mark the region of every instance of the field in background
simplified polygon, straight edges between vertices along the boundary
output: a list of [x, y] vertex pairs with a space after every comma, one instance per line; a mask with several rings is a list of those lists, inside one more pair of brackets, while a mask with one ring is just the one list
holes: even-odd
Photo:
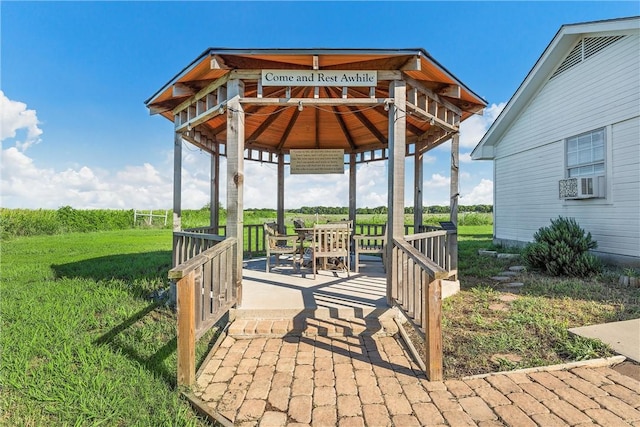
[[[172, 229], [172, 212], [168, 210], [166, 226], [163, 217], [154, 217], [150, 223], [148, 217], [139, 216], [134, 223], [134, 210], [81, 210], [66, 206], [57, 210], [37, 209], [38, 210], [0, 208], [0, 231], [3, 239], [19, 236], [52, 235], [74, 232], [82, 232], [120, 230], [139, 228]], [[303, 219], [307, 225], [348, 218], [348, 214], [328, 213], [317, 214], [286, 211], [285, 216], [285, 227], [293, 229], [293, 219]], [[182, 215], [182, 229], [210, 226], [210, 212], [208, 208], [196, 210], [183, 210]], [[277, 212], [271, 209], [253, 209], [244, 211], [244, 224], [249, 225], [275, 221]], [[492, 225], [492, 214], [484, 212], [459, 212], [459, 225]], [[359, 213], [356, 218], [356, 223], [383, 224], [387, 221], [387, 213]], [[449, 221], [448, 213], [430, 213], [423, 215], [423, 223], [427, 225], [437, 225], [441, 221]], [[226, 211], [220, 210], [220, 224], [226, 224]], [[413, 214], [405, 214], [405, 224], [413, 224]], [[164, 216], [165, 211], [154, 211], [154, 213]]]

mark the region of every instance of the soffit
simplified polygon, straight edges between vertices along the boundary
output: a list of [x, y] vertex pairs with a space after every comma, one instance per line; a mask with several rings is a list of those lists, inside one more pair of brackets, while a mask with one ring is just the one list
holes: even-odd
[[[378, 49], [281, 49], [209, 49], [177, 75], [145, 103], [153, 111], [158, 111], [169, 120], [174, 120], [173, 110], [199, 91], [212, 83], [236, 73], [244, 82], [244, 98], [258, 97], [258, 75], [262, 69], [313, 69], [314, 57], [320, 70], [361, 70], [394, 71], [408, 82], [409, 87], [418, 86], [435, 93], [442, 101], [461, 111], [460, 121], [482, 110], [487, 103], [421, 49], [382, 50]], [[254, 147], [276, 153], [284, 153], [297, 148], [342, 148], [347, 153], [386, 148], [388, 132], [388, 113], [382, 104], [372, 105], [346, 106], [305, 105], [301, 111], [295, 106], [257, 105], [244, 105], [245, 117], [245, 136], [247, 148]], [[441, 142], [445, 132], [430, 121], [410, 113], [407, 117], [407, 143], [431, 140]], [[226, 114], [220, 114], [197, 126], [218, 143], [226, 142]], [[344, 97], [342, 87], [320, 87], [317, 94], [319, 99]], [[314, 98], [314, 87], [291, 87], [291, 98]], [[285, 98], [286, 89], [279, 87], [263, 87], [262, 98]], [[368, 87], [348, 87], [347, 97], [368, 99], [371, 95]], [[381, 99], [389, 98], [389, 81], [379, 80], [373, 97]], [[452, 95], [446, 89], [459, 86], [460, 90]]]

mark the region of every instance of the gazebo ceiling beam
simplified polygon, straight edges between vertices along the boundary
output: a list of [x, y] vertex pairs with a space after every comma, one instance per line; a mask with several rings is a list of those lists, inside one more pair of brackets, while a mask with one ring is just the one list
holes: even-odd
[[[227, 129], [227, 126], [226, 119], [223, 123], [216, 127], [211, 130], [213, 131], [211, 131], [213, 135], [217, 135]], [[255, 113], [258, 109], [259, 111], [259, 106], [248, 106], [244, 111], [246, 115]]]
[[458, 85], [452, 84], [454, 85], [448, 85], [437, 91], [439, 95], [448, 97], [453, 98], [458, 98], [458, 100], [461, 96], [461, 87]]
[[172, 89], [172, 97], [180, 97], [191, 96], [195, 94], [206, 86], [211, 83], [211, 79], [204, 80], [192, 80], [181, 82], [177, 82], [173, 84]]
[[188, 108], [192, 105], [196, 104], [199, 100], [205, 97], [218, 89], [227, 83], [231, 74], [226, 74], [218, 79], [214, 80], [195, 94], [184, 101], [174, 108], [173, 111], [174, 115], [179, 113]]
[[315, 144], [316, 148], [320, 148], [320, 111], [319, 109], [315, 109], [314, 113], [315, 117]]
[[181, 134], [182, 138], [194, 145], [210, 153], [218, 151], [217, 144], [214, 138], [205, 130], [192, 130], [188, 132], [184, 132]]
[[176, 131], [180, 132], [186, 129], [188, 130], [208, 121], [216, 116], [221, 115], [225, 113], [225, 109], [226, 101], [225, 102], [213, 105], [207, 108], [206, 110], [199, 114], [196, 112], [196, 116], [188, 119], [176, 127]]
[[419, 148], [420, 152], [425, 152], [430, 150], [436, 147], [451, 138], [453, 134], [458, 132], [447, 132], [441, 129], [437, 129], [437, 131], [427, 136], [427, 138], [423, 140]]
[[286, 112], [286, 108], [277, 109], [262, 122], [258, 128], [247, 138], [246, 143], [250, 144], [260, 136], [285, 110]]
[[383, 144], [387, 144], [388, 143], [387, 139], [367, 118], [362, 112], [358, 110], [354, 107], [349, 105], [347, 107], [366, 128]]
[[[280, 152], [285, 143], [297, 120], [303, 108], [296, 108], [294, 112], [276, 148], [276, 152]], [[307, 96], [309, 91], [308, 89], [304, 89], [300, 92], [303, 96]]]
[[344, 120], [337, 107], [333, 106], [332, 108], [339, 125], [350, 147], [353, 150], [358, 149], [351, 134]]
[[447, 131], [454, 132], [458, 132], [458, 126], [450, 124], [415, 105], [411, 103], [407, 102], [406, 104], [407, 110], [412, 110], [411, 114], [414, 116], [417, 116], [425, 120], [430, 122], [431, 124], [441, 128]]
[[450, 102], [441, 98], [439, 95], [424, 85], [423, 83], [408, 76], [404, 76], [404, 79], [409, 85], [428, 97], [432, 101], [442, 105], [450, 110], [460, 117], [462, 114], [462, 110]]
[[[424, 133], [425, 133], [425, 131], [419, 127], [411, 123], [407, 120], [406, 124], [407, 130], [414, 134], [419, 136], [420, 135]], [[388, 116], [388, 112], [383, 109], [385, 108], [381, 107], [377, 107], [373, 109], [373, 110], [381, 116], [385, 118]], [[410, 117], [408, 115], [407, 119]]]
[[393, 102], [392, 98], [293, 98], [249, 98], [245, 97], [240, 99], [240, 103], [258, 106], [270, 106], [274, 105], [283, 106], [299, 106], [301, 102], [303, 105], [334, 106], [364, 106], [381, 105]]
[[421, 60], [420, 56], [417, 55], [407, 60], [404, 65], [402, 65], [400, 69], [404, 71], [421, 71], [422, 67], [421, 66]]
[[289, 122], [276, 148], [276, 152], [280, 152], [280, 151], [286, 142], [286, 141], [298, 118], [301, 112], [299, 109], [295, 109], [290, 121]]
[[[337, 106], [332, 106], [332, 109], [342, 131], [348, 143], [352, 150], [358, 149], [351, 134]], [[330, 88], [325, 87], [325, 92], [329, 98], [332, 96]]]
[[[367, 129], [377, 138], [379, 142], [383, 144], [387, 144], [388, 142], [387, 138], [372, 124], [362, 112], [356, 109], [350, 105], [345, 105]], [[393, 102], [393, 99], [389, 98], [385, 98], [383, 104], [387, 105]], [[373, 100], [376, 99], [382, 99], [380, 98], [368, 98]], [[379, 105], [378, 103], [373, 105]], [[348, 98], [342, 98], [345, 99], [350, 99]]]

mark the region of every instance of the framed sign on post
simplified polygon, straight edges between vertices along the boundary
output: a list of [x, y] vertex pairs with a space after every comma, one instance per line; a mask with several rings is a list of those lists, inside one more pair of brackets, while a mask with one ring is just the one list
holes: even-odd
[[292, 149], [290, 152], [290, 174], [344, 174], [344, 149]]

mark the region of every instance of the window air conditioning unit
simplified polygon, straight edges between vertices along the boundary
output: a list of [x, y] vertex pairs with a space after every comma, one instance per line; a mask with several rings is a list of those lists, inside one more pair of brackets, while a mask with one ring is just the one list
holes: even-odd
[[592, 175], [559, 180], [559, 195], [561, 199], [583, 199], [604, 197], [604, 176], [600, 175]]

